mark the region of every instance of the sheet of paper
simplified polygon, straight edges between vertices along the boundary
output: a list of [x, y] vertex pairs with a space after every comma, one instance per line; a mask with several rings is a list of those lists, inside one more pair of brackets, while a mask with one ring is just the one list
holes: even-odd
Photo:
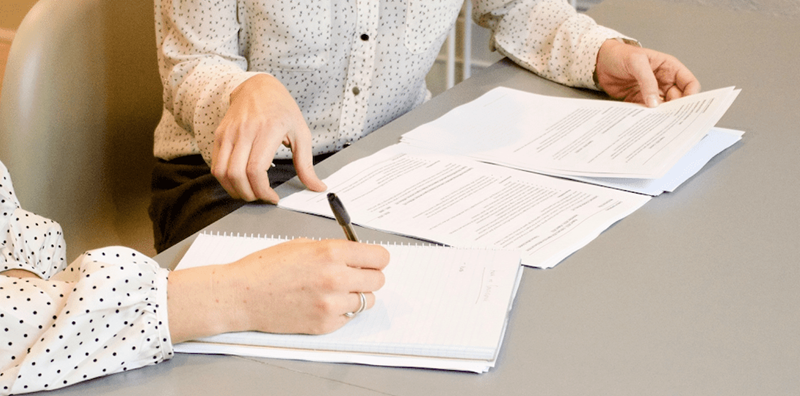
[[551, 97], [500, 87], [492, 90], [475, 100], [456, 108], [434, 121], [423, 125], [403, 135], [402, 141], [417, 146], [426, 147], [520, 169], [559, 176], [577, 176], [619, 178], [661, 178], [715, 125], [740, 92], [731, 87], [704, 92], [664, 103], [656, 108], [649, 108], [636, 104], [613, 101]]
[[[370, 156], [348, 164], [325, 180], [328, 190], [339, 196], [349, 212], [352, 222], [362, 226], [459, 247], [480, 247], [521, 251], [523, 264], [548, 269], [595, 238], [607, 228], [645, 204], [650, 197], [479, 162], [462, 157], [443, 154], [401, 143], [386, 148]], [[316, 193], [305, 190], [280, 199], [279, 207], [297, 211], [332, 217], [325, 193]]]
[[173, 346], [176, 353], [217, 354], [243, 356], [334, 363], [349, 363], [382, 366], [438, 369], [464, 371], [479, 373], [487, 372], [496, 365], [496, 358], [490, 361], [463, 359], [456, 359], [375, 354], [336, 352], [320, 350], [305, 350], [289, 348], [280, 348], [246, 345], [225, 344], [205, 342], [186, 342]]
[[[253, 332], [227, 333], [176, 346], [178, 352], [242, 354], [268, 357], [421, 367], [446, 368], [481, 372], [494, 364], [503, 338], [509, 312], [521, 275], [519, 252], [508, 251], [444, 248], [439, 246], [387, 245], [391, 258], [385, 270], [386, 283], [376, 294], [376, 304], [333, 333], [317, 336], [272, 334]], [[236, 237], [200, 234], [176, 269], [233, 261], [255, 251], [274, 245], [283, 240], [255, 237]], [[452, 360], [448, 367], [442, 365]]]
[[647, 195], [656, 196], [664, 192], [672, 192], [699, 171], [709, 161], [718, 154], [740, 140], [744, 132], [725, 128], [715, 127], [698, 143], [668, 171], [666, 175], [658, 179], [612, 178], [594, 178], [573, 176], [567, 178], [594, 184]]

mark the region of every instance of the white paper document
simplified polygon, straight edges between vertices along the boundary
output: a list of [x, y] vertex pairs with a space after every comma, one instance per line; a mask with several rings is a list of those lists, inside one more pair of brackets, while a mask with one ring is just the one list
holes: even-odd
[[[383, 245], [390, 251], [390, 262], [384, 271], [386, 284], [375, 293], [376, 303], [372, 308], [361, 313], [339, 330], [326, 335], [292, 335], [251, 332], [229, 333], [175, 345], [176, 351], [187, 353], [213, 353], [333, 362], [343, 362], [406, 367], [419, 367], [484, 372], [495, 365], [521, 274], [520, 253], [511, 251], [459, 249], [428, 245]], [[285, 241], [281, 239], [200, 234], [175, 269], [232, 262], [251, 253]]]
[[[346, 206], [352, 222], [361, 226], [418, 238], [457, 247], [478, 247], [521, 251], [523, 265], [549, 269], [595, 238], [604, 230], [645, 204], [651, 197], [479, 162], [468, 158], [440, 153], [400, 143], [386, 148], [368, 157], [352, 162], [324, 180], [330, 192], [335, 192]], [[325, 194], [305, 190], [281, 199], [278, 207], [329, 217], [333, 217]]]
[[659, 195], [664, 192], [673, 192], [682, 184], [702, 169], [702, 167], [718, 154], [728, 148], [741, 139], [744, 132], [725, 128], [713, 127], [703, 139], [699, 142], [662, 177], [658, 179], [628, 178], [607, 178], [572, 176], [564, 176], [571, 179], [608, 187], [655, 196]]
[[402, 142], [515, 168], [558, 176], [660, 179], [703, 138], [722, 116], [740, 92], [732, 87], [703, 92], [663, 103], [655, 108], [647, 108], [639, 104], [611, 101], [567, 98], [544, 96], [498, 86], [477, 99], [454, 109], [435, 121], [422, 125], [403, 135]]

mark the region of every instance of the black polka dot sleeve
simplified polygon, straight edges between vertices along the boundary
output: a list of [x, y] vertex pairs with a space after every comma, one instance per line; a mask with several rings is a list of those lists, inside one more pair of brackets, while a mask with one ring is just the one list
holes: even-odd
[[0, 276], [0, 331], [3, 335], [0, 347], [0, 394], [20, 393], [58, 388], [89, 379], [157, 363], [170, 358], [173, 352], [168, 330], [166, 296], [167, 272], [146, 256], [127, 248], [110, 247], [85, 253], [70, 266], [79, 279], [74, 282], [63, 282], [33, 278], [22, 279]]
[[4, 216], [6, 221], [4, 234], [0, 241], [0, 271], [15, 269], [26, 270], [46, 279], [66, 268], [65, 253], [65, 245], [60, 225], [53, 221], [19, 208], [12, 211], [3, 211], [9, 216]]
[[12, 269], [26, 270], [46, 279], [66, 267], [64, 242], [61, 229], [57, 223], [22, 209], [15, 195], [10, 176], [6, 167], [0, 161], [0, 272]]
[[501, 53], [522, 66], [548, 79], [570, 86], [598, 89], [593, 79], [593, 74], [599, 49], [604, 40], [618, 38], [634, 43], [635, 41], [613, 30], [596, 24], [594, 20], [587, 16], [579, 13], [565, 0], [473, 0], [473, 15], [476, 23], [493, 31], [491, 46]]
[[8, 223], [7, 222], [10, 215], [13, 210], [20, 207], [19, 203], [15, 195], [8, 170], [2, 162], [0, 162], [0, 216], [0, 229], [5, 229]]
[[19, 278], [0, 275], [0, 395], [14, 394], [58, 388], [92, 378], [160, 362], [171, 357], [173, 353], [167, 323], [166, 289], [168, 272], [148, 257], [128, 248], [112, 247], [90, 251], [81, 256], [64, 271], [64, 242], [58, 224], [23, 210], [15, 197], [10, 178], [4, 165], [0, 162], [0, 229], [2, 235], [0, 270], [21, 269], [34, 273], [39, 278]]

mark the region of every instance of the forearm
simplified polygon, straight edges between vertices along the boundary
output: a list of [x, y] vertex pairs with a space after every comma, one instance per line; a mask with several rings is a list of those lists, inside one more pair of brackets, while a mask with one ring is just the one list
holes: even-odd
[[[235, 285], [235, 278], [228, 273], [230, 269], [223, 265], [217, 265], [174, 271], [169, 275], [167, 297], [170, 334], [173, 344], [227, 332], [247, 330], [246, 317], [241, 310], [246, 301], [246, 297], [238, 295], [237, 291], [240, 287], [247, 290], [247, 285]], [[241, 300], [242, 304], [237, 304]]]
[[389, 254], [383, 247], [340, 240], [312, 241], [297, 239], [255, 252], [231, 264], [199, 267], [175, 271], [169, 276], [167, 300], [171, 340], [175, 343], [222, 333], [240, 331], [258, 331], [270, 333], [301, 334], [327, 334], [346, 324], [349, 319], [343, 313], [355, 311], [359, 305], [358, 291], [367, 294], [367, 309], [374, 305], [374, 296], [371, 292], [380, 288], [384, 282], [384, 276], [380, 270], [388, 264]]

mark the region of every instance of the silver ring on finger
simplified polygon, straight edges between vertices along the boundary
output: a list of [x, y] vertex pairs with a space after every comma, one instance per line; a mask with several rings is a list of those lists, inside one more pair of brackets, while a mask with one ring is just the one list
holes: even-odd
[[354, 317], [365, 310], [367, 303], [365, 294], [362, 292], [358, 292], [360, 299], [360, 307], [355, 311], [351, 312], [347, 312], [343, 315], [348, 318], [352, 318]]

